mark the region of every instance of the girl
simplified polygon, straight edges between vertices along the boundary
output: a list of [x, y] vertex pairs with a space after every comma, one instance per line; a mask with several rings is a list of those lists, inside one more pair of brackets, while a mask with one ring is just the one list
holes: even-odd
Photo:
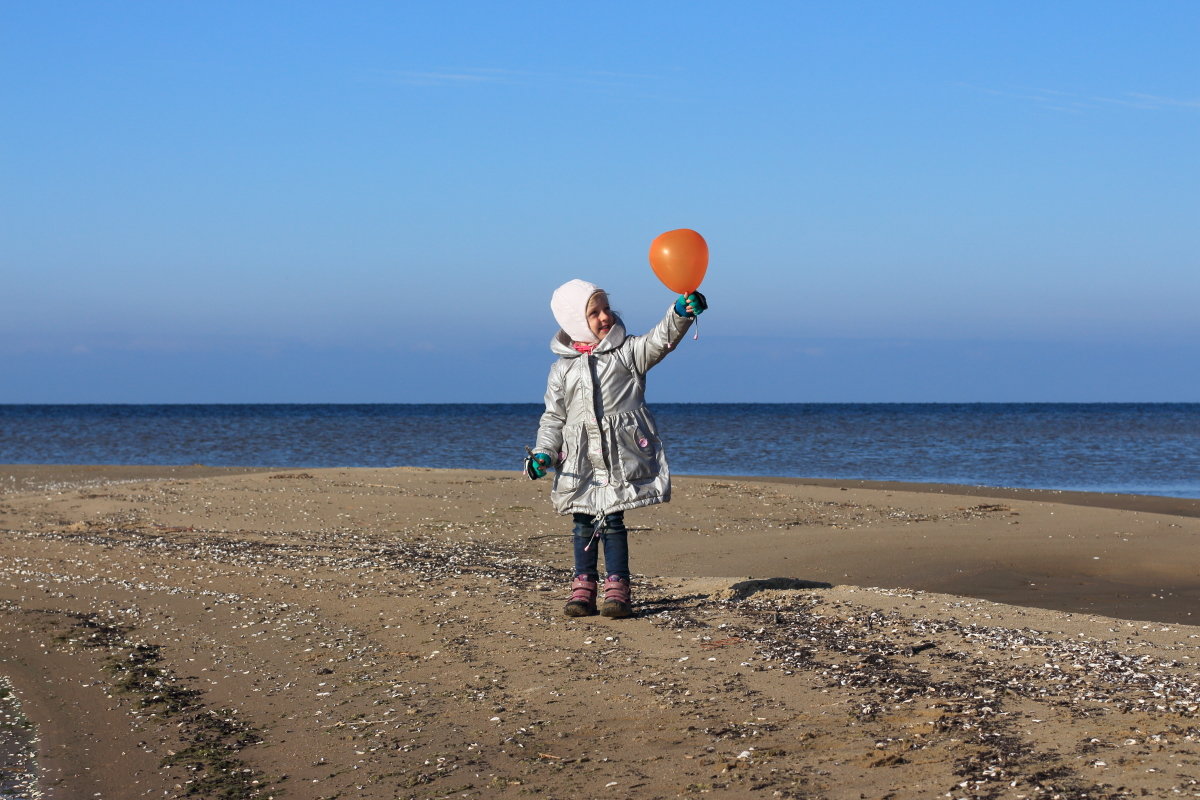
[[557, 512], [574, 514], [574, 578], [564, 611], [569, 617], [596, 614], [599, 539], [604, 549], [606, 579], [600, 613], [608, 617], [629, 617], [632, 613], [624, 510], [670, 501], [670, 475], [654, 420], [644, 401], [645, 373], [658, 362], [682, 339], [695, 317], [708, 307], [704, 296], [697, 292], [679, 297], [661, 322], [644, 336], [628, 335], [619, 317], [610, 308], [607, 293], [593, 284], [576, 278], [557, 288], [550, 306], [560, 327], [550, 346], [559, 359], [550, 370], [536, 444], [526, 465], [530, 479], [542, 478], [553, 464], [556, 472], [550, 498]]

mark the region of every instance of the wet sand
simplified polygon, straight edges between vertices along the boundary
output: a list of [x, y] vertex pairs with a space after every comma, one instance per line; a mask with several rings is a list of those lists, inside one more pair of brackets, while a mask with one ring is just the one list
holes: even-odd
[[1200, 678], [1200, 617], [1200, 501], [920, 485], [700, 476], [677, 478], [673, 503], [628, 513], [637, 615], [628, 621], [561, 616], [570, 569], [568, 524], [549, 509], [547, 484], [500, 472], [414, 469], [230, 470], [202, 467], [0, 467], [0, 664], [24, 715], [36, 727], [42, 797], [227, 797], [565, 797], [591, 793], [628, 797], [1119, 797], [1200, 795]]

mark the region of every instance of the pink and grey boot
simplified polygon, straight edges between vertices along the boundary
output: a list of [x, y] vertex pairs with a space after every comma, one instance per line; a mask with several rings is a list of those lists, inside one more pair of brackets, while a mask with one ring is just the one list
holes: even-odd
[[611, 618], [624, 618], [632, 616], [630, 581], [617, 575], [609, 575], [605, 581], [604, 586], [604, 599], [600, 609], [601, 615]]
[[577, 575], [571, 585], [572, 593], [564, 608], [565, 615], [575, 617], [595, 615], [597, 611], [596, 602], [598, 581], [590, 579], [587, 575]]

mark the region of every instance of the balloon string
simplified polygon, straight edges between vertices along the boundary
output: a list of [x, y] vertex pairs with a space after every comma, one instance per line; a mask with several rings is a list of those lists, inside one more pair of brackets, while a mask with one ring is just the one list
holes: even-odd
[[694, 318], [694, 326], [693, 324], [694, 330], [693, 341], [698, 340], [699, 326], [699, 318], [698, 316]]

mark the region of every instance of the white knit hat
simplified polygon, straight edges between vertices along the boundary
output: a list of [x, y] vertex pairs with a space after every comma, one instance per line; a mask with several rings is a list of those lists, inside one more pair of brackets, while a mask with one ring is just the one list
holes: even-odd
[[588, 303], [592, 295], [605, 290], [589, 282], [579, 279], [574, 279], [564, 284], [554, 291], [550, 305], [555, 318], [562, 329], [573, 341], [593, 343], [599, 341], [588, 324], [586, 313]]

